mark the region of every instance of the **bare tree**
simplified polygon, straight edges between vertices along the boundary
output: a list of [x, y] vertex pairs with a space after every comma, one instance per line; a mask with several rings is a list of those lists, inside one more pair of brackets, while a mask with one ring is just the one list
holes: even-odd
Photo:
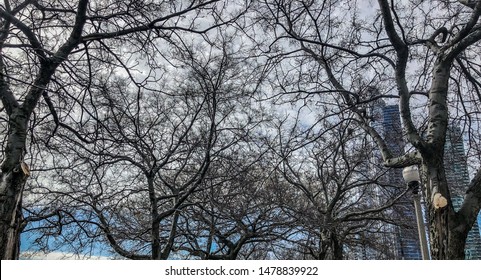
[[[212, 147], [215, 141], [216, 94], [211, 92], [197, 92], [181, 87], [171, 96], [166, 97], [153, 92], [132, 92], [123, 80], [110, 82], [97, 90], [93, 88], [95, 99], [93, 107], [85, 105], [79, 113], [91, 116], [86, 123], [62, 120], [62, 126], [45, 145], [44, 157], [53, 157], [54, 166], [50, 167], [53, 172], [46, 172], [37, 179], [38, 184], [30, 183], [26, 192], [30, 195], [41, 194], [43, 200], [54, 201], [48, 208], [59, 213], [60, 219], [56, 225], [60, 232], [65, 224], [74, 223], [83, 231], [88, 231], [92, 237], [102, 237], [119, 256], [132, 259], [165, 259], [169, 256], [176, 232], [179, 213], [187, 197], [195, 191], [202, 181], [210, 165]], [[29, 206], [33, 214], [42, 204], [27, 198], [25, 207]], [[30, 215], [26, 220], [39, 219], [40, 215]], [[52, 176], [47, 186], [42, 177]], [[37, 165], [33, 165], [34, 171], [41, 171], [36, 169]]]
[[[122, 66], [128, 75], [136, 64], [135, 59], [130, 61], [128, 66], [121, 58], [122, 50], [129, 49], [131, 58], [139, 50], [146, 53], [159, 51], [158, 43], [166, 45], [183, 32], [201, 34], [227, 22], [224, 18], [225, 6], [217, 0], [201, 1], [95, 1], [81, 0], [76, 3], [65, 1], [6, 1], [0, 5], [0, 76], [0, 95], [8, 125], [6, 143], [2, 150], [4, 158], [0, 175], [1, 197], [2, 201], [0, 229], [1, 233], [0, 250], [2, 259], [14, 259], [18, 257], [18, 247], [22, 221], [21, 207], [23, 190], [30, 170], [26, 160], [27, 147], [28, 125], [42, 97], [48, 104], [49, 92], [57, 93], [59, 89], [77, 83], [78, 88], [88, 88], [89, 84], [78, 84], [86, 75], [86, 80], [99, 73], [98, 65], [114, 64]], [[62, 96], [66, 102], [69, 96]]]
[[[141, 88], [128, 78], [119, 78], [114, 74], [99, 76], [89, 81], [89, 93], [79, 97], [71, 97], [75, 102], [68, 107], [56, 111], [55, 121], [37, 126], [37, 130], [44, 131], [43, 137], [38, 140], [44, 148], [35, 158], [55, 158], [43, 166], [33, 164], [33, 171], [45, 171], [35, 183], [30, 183], [26, 192], [32, 197], [25, 206], [31, 213], [24, 221], [39, 220], [48, 212], [38, 206], [43, 205], [56, 215], [51, 220], [48, 216], [43, 223], [33, 225], [27, 229], [34, 232], [36, 227], [43, 232], [60, 232], [70, 224], [75, 224], [74, 234], [82, 236], [85, 244], [106, 243], [119, 256], [132, 259], [168, 259], [174, 249], [178, 253], [177, 238], [185, 235], [183, 231], [192, 222], [192, 218], [188, 216], [193, 205], [200, 205], [196, 198], [208, 190], [204, 181], [210, 176], [211, 164], [219, 161], [218, 157], [224, 157], [262, 121], [262, 117], [258, 118], [249, 98], [257, 91], [256, 81], [258, 74], [253, 62], [247, 60], [241, 46], [232, 44], [231, 39], [235, 34], [224, 34], [225, 40], [219, 37], [214, 44], [185, 40], [181, 43], [186, 49], [177, 48], [168, 55], [163, 54], [175, 68], [164, 71], [162, 79]], [[51, 177], [47, 186], [45, 177]], [[57, 131], [52, 135], [52, 127]]]
[[276, 240], [280, 240], [291, 231], [291, 225], [295, 220], [284, 215], [278, 199], [284, 199], [286, 194], [282, 190], [282, 186], [276, 180], [275, 173], [270, 162], [269, 147], [258, 139], [237, 144], [230, 152], [213, 164], [211, 172], [206, 182], [208, 186], [208, 191], [201, 193], [196, 197], [195, 204], [187, 213], [183, 239], [184, 241], [179, 249], [187, 251], [193, 256], [197, 256], [202, 259], [260, 259], [273, 258], [269, 254]]
[[[480, 208], [481, 188], [481, 175], [478, 152], [480, 84], [479, 61], [479, 42], [481, 38], [481, 26], [478, 21], [481, 14], [481, 1], [395, 1], [379, 0], [376, 4], [366, 1], [355, 2], [349, 5], [342, 5], [335, 1], [263, 1], [262, 16], [267, 19], [275, 38], [269, 49], [284, 58], [289, 57], [297, 69], [290, 77], [302, 82], [297, 88], [291, 79], [285, 90], [303, 96], [315, 95], [332, 101], [341, 110], [352, 110], [359, 127], [373, 138], [381, 152], [385, 166], [395, 168], [419, 165], [423, 171], [424, 191], [429, 211], [429, 225], [432, 259], [463, 259], [466, 236], [473, 225]], [[444, 147], [448, 123], [453, 119], [461, 121], [469, 134], [471, 157], [476, 167], [474, 178], [465, 188], [465, 199], [460, 209], [455, 211], [451, 197], [452, 190], [447, 182], [443, 161]], [[413, 149], [400, 156], [394, 154], [381, 136], [370, 124], [370, 117], [363, 108], [365, 104], [373, 101], [372, 97], [366, 95], [366, 88], [376, 86], [382, 93], [374, 99], [384, 98], [391, 99], [399, 104], [404, 130], [404, 137]]]
[[[285, 194], [290, 198], [283, 203], [283, 209], [295, 219], [290, 235], [285, 239], [295, 245], [294, 250], [298, 251], [296, 258], [321, 259], [368, 258], [393, 258], [395, 254], [392, 250], [392, 243], [383, 242], [383, 235], [388, 234], [393, 238], [395, 234], [393, 225], [398, 223], [393, 207], [407, 191], [405, 187], [393, 184], [386, 179], [387, 171], [379, 167], [380, 160], [376, 157], [370, 137], [356, 131], [351, 120], [348, 110], [343, 118], [325, 119], [317, 123], [312, 127], [303, 127], [294, 121], [296, 128], [288, 128], [278, 125], [279, 135], [288, 134], [279, 138], [276, 148], [279, 159], [278, 173], [292, 189]], [[370, 256], [354, 255], [353, 251], [371, 251]], [[314, 133], [315, 126], [321, 126], [321, 129]], [[350, 254], [345, 256], [345, 252]]]

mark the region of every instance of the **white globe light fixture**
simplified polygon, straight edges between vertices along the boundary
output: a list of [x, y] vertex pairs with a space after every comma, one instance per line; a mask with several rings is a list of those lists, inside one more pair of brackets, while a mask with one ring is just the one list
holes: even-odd
[[409, 187], [413, 189], [414, 190], [412, 191], [417, 193], [418, 185], [419, 187], [420, 177], [419, 172], [417, 166], [413, 165], [414, 166], [409, 166], [404, 168], [402, 174], [405, 181]]

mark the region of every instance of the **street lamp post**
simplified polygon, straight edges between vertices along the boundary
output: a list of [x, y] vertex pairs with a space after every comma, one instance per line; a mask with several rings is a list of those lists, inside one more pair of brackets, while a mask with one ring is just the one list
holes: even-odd
[[424, 224], [422, 212], [421, 207], [419, 190], [420, 180], [419, 172], [416, 166], [409, 166], [404, 168], [402, 174], [404, 179], [408, 186], [412, 191], [415, 209], [416, 220], [417, 222], [418, 234], [421, 248], [422, 258], [424, 260], [428, 260], [429, 256]]

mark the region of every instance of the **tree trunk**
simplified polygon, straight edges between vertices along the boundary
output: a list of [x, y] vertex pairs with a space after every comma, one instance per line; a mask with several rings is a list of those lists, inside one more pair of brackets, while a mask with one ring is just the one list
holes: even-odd
[[160, 225], [158, 221], [157, 221], [159, 216], [158, 209], [158, 201], [155, 190], [154, 183], [154, 179], [152, 175], [148, 173], [145, 175], [147, 176], [149, 196], [151, 212], [151, 249], [152, 251], [151, 256], [153, 260], [159, 260], [161, 257], [161, 251], [160, 230]]
[[336, 260], [343, 260], [344, 256], [343, 255], [343, 246], [341, 241], [339, 241], [339, 239], [337, 235], [336, 234], [333, 238], [333, 259]]
[[436, 260], [461, 260], [465, 259], [465, 251], [464, 253], [467, 235], [467, 231], [464, 230], [465, 226], [457, 220], [456, 215], [451, 205], [450, 205], [441, 209], [430, 208], [430, 219], [429, 223], [430, 231], [431, 257]]
[[337, 235], [329, 230], [321, 230], [320, 239], [320, 248], [319, 254], [317, 258], [320, 260], [342, 260], [343, 258], [342, 245], [339, 241]]
[[449, 88], [449, 75], [452, 64], [452, 59], [446, 57], [443, 52], [440, 52], [434, 67], [431, 88], [429, 92], [429, 121], [426, 141], [424, 144], [412, 143], [420, 149], [423, 160], [423, 168], [426, 172], [424, 176], [426, 180], [426, 188], [425, 192], [429, 215], [429, 228], [431, 251], [431, 258], [436, 260], [455, 259], [465, 259], [464, 251], [467, 235], [471, 227], [468, 221], [463, 218], [454, 209], [444, 168], [444, 148], [448, 123], [448, 117], [447, 96]]
[[[175, 211], [174, 215], [173, 215], [171, 228], [168, 240], [160, 256], [161, 261], [162, 260], [167, 260], [169, 257], [173, 247], [174, 247], [174, 243], [176, 236], [177, 238], [177, 233], [178, 221], [180, 216], [180, 212], [179, 211]], [[176, 202], [177, 201], [174, 201], [174, 206]]]
[[21, 226], [22, 222], [22, 200], [23, 192], [27, 177], [29, 173], [23, 161], [25, 151], [28, 120], [25, 113], [19, 108], [15, 108], [13, 112], [9, 117], [9, 127], [7, 143], [5, 151], [5, 158], [1, 166], [0, 179], [0, 220], [0, 255], [2, 260], [18, 259], [19, 255]]
[[[465, 255], [464, 251], [467, 236], [470, 228], [466, 222], [459, 219], [458, 215], [455, 211], [453, 206], [448, 188], [444, 170], [443, 161], [436, 160], [427, 165], [427, 178], [426, 199], [429, 211], [429, 228], [431, 252], [431, 258], [436, 260], [457, 259], [464, 259]], [[436, 192], [442, 195], [441, 202], [439, 196], [436, 196]], [[442, 199], [446, 199], [445, 206]]]

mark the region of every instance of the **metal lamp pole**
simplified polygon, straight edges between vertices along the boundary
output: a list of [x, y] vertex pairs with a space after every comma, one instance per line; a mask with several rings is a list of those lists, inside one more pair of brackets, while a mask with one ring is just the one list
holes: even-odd
[[417, 223], [418, 235], [420, 243], [422, 258], [424, 260], [429, 260], [429, 257], [427, 241], [424, 224], [421, 206], [419, 190], [419, 183], [420, 179], [418, 170], [417, 170], [416, 166], [410, 166], [403, 169], [403, 176], [408, 186], [412, 191], [415, 210], [416, 219]]

